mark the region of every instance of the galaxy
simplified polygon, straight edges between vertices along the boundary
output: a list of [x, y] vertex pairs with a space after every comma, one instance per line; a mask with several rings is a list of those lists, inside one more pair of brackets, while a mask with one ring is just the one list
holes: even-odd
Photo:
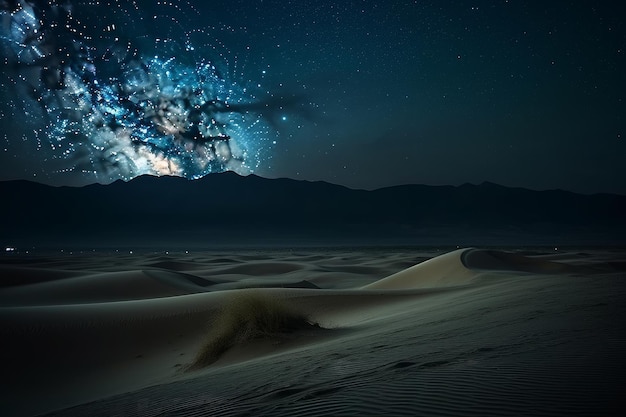
[[264, 177], [326, 182], [366, 190], [406, 184], [453, 185], [490, 183], [538, 190], [560, 189], [582, 193], [626, 193], [626, 121], [626, 26], [621, 2], [586, 0], [540, 2], [525, 0], [464, 1], [404, 0], [321, 0], [313, 2], [294, 0], [131, 0], [58, 0], [54, 1], [4, 0], [0, 2], [0, 121], [0, 181], [23, 179], [49, 184], [78, 186], [131, 179], [142, 174], [182, 176], [191, 180], [224, 170]]
[[[204, 52], [212, 36], [203, 28], [184, 29], [185, 14], [195, 13], [191, 4], [159, 2], [157, 12], [148, 17], [135, 2], [111, 1], [75, 1], [32, 2], [21, 0], [14, 2], [3, 2], [0, 17], [2, 23], [0, 35], [5, 70], [2, 78], [3, 118], [14, 120], [24, 142], [35, 143], [37, 150], [45, 149], [44, 163], [52, 176], [72, 172], [99, 182], [110, 182], [117, 179], [128, 180], [143, 174], [180, 176], [195, 179], [211, 173], [229, 170], [244, 174], [251, 173], [272, 155], [268, 152], [277, 139], [270, 125], [256, 109], [261, 99], [257, 94], [260, 86], [247, 86], [233, 69], [236, 65], [226, 51], [213, 47], [215, 59], [195, 53], [198, 44]], [[137, 26], [146, 26], [145, 33], [137, 36]], [[134, 35], [132, 39], [124, 35], [132, 30]]]

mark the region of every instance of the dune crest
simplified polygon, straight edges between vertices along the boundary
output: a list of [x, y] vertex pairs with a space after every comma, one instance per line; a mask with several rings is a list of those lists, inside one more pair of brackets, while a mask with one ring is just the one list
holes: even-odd
[[414, 289], [431, 288], [462, 285], [467, 284], [476, 274], [465, 266], [462, 260], [462, 255], [471, 249], [460, 249], [452, 252], [437, 256], [380, 280], [362, 287], [364, 289], [380, 289], [391, 290]]
[[496, 250], [465, 248], [434, 257], [367, 285], [361, 289], [397, 290], [420, 289], [446, 287], [470, 284], [472, 279], [484, 272], [498, 272], [544, 274], [555, 274], [585, 272], [593, 272], [593, 268], [576, 266], [539, 257], [526, 256], [518, 253]]

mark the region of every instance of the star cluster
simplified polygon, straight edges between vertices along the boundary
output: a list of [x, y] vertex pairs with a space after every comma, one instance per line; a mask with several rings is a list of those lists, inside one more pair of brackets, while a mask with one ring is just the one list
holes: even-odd
[[[33, 2], [21, 0], [4, 3], [0, 12], [0, 38], [5, 69], [0, 87], [3, 98], [2, 119], [13, 122], [8, 136], [21, 132], [22, 141], [36, 145], [35, 150], [44, 154], [41, 163], [55, 167], [48, 176], [73, 172], [105, 183], [119, 178], [127, 180], [142, 174], [175, 175], [195, 179], [210, 173], [231, 170], [240, 173], [253, 172], [269, 155], [268, 150], [274, 142], [271, 128], [259, 111], [258, 85], [252, 88], [234, 70], [236, 61], [222, 45], [207, 46], [210, 35], [201, 28], [183, 29], [186, 13], [195, 11], [191, 5], [180, 6], [176, 3], [158, 2], [150, 17], [135, 2], [111, 1], [67, 1]], [[211, 48], [216, 58], [210, 60], [205, 54]]]

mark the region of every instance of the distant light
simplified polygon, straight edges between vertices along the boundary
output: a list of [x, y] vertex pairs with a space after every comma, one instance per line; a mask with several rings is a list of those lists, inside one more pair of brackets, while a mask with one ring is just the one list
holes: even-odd
[[7, 252], [13, 252], [17, 249], [13, 247], [6, 247], [5, 250]]
[[282, 116], [281, 120], [282, 119], [284, 121], [288, 120], [287, 119], [287, 117], [286, 116]]

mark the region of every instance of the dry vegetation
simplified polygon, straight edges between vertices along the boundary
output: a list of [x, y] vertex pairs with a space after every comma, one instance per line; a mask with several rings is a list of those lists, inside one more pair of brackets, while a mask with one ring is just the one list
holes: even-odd
[[206, 342], [198, 353], [189, 369], [193, 370], [209, 365], [218, 360], [221, 355], [231, 348], [257, 339], [270, 338], [284, 338], [289, 334], [300, 330], [315, 329], [320, 328], [317, 324], [310, 321], [306, 314], [299, 311], [285, 300], [256, 292], [245, 292], [233, 296], [225, 305], [212, 324], [210, 332]]

